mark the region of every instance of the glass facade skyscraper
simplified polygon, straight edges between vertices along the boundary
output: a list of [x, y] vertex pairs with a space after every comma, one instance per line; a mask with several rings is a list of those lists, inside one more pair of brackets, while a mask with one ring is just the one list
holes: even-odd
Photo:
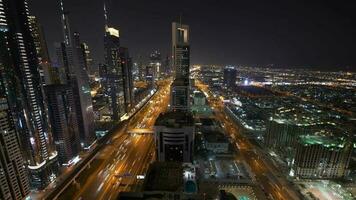
[[57, 153], [54, 147], [51, 133], [48, 126], [48, 118], [44, 101], [42, 83], [40, 78], [38, 58], [36, 52], [36, 48], [29, 24], [29, 12], [26, 0], [2, 0], [3, 13], [2, 12], [7, 24], [2, 24], [2, 29], [6, 33], [2, 36], [5, 41], [1, 44], [7, 45], [0, 48], [8, 49], [8, 55], [3, 54], [2, 59], [7, 60], [5, 65], [8, 75], [3, 81], [4, 87], [9, 93], [8, 104], [14, 118], [15, 126], [19, 134], [20, 141], [27, 168], [29, 173], [32, 186], [36, 188], [43, 188], [55, 177], [58, 168]]
[[175, 71], [175, 79], [172, 85], [171, 98], [171, 110], [189, 110], [189, 92], [190, 86], [189, 79], [190, 57], [189, 32], [189, 26], [180, 23], [172, 22], [172, 47], [173, 63], [173, 67]]
[[67, 84], [71, 86], [73, 91], [73, 98], [76, 99], [74, 108], [75, 108], [77, 119], [79, 129], [80, 141], [82, 148], [87, 149], [94, 143], [96, 138], [95, 134], [94, 123], [94, 114], [93, 110], [91, 94], [90, 93], [89, 78], [85, 68], [85, 59], [82, 51], [80, 37], [79, 33], [71, 34], [67, 13], [64, 9], [63, 1], [61, 1], [62, 26], [64, 41], [56, 44], [56, 52], [59, 65], [64, 68], [64, 74], [62, 83]]

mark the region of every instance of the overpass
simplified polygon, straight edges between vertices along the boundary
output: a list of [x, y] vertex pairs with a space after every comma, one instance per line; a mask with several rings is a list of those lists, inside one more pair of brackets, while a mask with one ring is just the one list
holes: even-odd
[[149, 134], [153, 135], [154, 133], [154, 131], [150, 129], [142, 128], [134, 128], [136, 129], [132, 129], [127, 132], [131, 135], [132, 134], [136, 134], [140, 135]]
[[129, 120], [135, 116], [138, 112], [142, 110], [156, 93], [157, 93], [158, 89], [153, 92], [153, 94], [142, 103], [139, 108], [134, 111], [128, 118], [120, 122], [107, 134], [101, 138], [97, 140], [97, 145], [91, 150], [90, 154], [82, 159], [69, 174], [64, 177], [61, 177], [56, 184], [55, 188], [51, 190], [47, 190], [45, 195], [43, 199], [46, 200], [55, 200], [72, 184], [77, 184], [76, 179], [85, 169], [89, 167], [99, 151], [110, 141], [114, 137], [113, 133], [117, 132], [126, 131], [128, 124]]

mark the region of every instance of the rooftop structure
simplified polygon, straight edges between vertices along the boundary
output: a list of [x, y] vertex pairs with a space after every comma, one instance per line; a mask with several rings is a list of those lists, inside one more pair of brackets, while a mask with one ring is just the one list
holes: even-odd
[[172, 192], [181, 191], [183, 190], [183, 167], [181, 163], [171, 162], [156, 162], [152, 164], [151, 164], [147, 174], [143, 188], [144, 188], [144, 191], [168, 191]]
[[194, 125], [194, 121], [192, 116], [190, 113], [186, 112], [176, 111], [171, 111], [173, 112], [168, 112], [160, 114], [155, 123], [155, 126], [165, 126], [173, 128], [179, 128], [185, 126], [192, 126]]

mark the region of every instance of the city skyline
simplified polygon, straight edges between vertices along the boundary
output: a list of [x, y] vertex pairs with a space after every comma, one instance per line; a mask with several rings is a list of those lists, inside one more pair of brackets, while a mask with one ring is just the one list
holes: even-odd
[[[60, 36], [53, 42], [47, 39], [46, 24], [33, 10], [28, 0], [0, 0], [0, 199], [13, 200], [90, 200], [94, 199], [121, 200], [175, 199], [180, 200], [214, 199], [219, 200], [354, 200], [356, 195], [356, 74], [350, 67], [338, 72], [340, 64], [321, 70], [312, 66], [316, 58], [328, 62], [352, 55], [352, 28], [346, 29], [353, 21], [342, 21], [355, 15], [338, 9], [351, 9], [340, 5], [331, 10], [332, 3], [312, 3], [304, 4], [288, 2], [258, 4], [226, 1], [223, 5], [217, 1], [191, 2], [180, 0], [170, 4], [159, 0], [150, 3], [128, 2], [123, 3], [111, 0], [101, 0], [101, 5], [93, 6], [96, 2], [57, 0], [54, 12], [59, 20], [52, 20], [52, 26], [58, 23]], [[243, 58], [262, 62], [265, 58], [304, 62], [310, 66], [284, 68], [277, 64], [235, 65], [213, 64], [213, 60], [222, 58], [225, 63]], [[117, 16], [125, 14], [121, 9], [129, 13], [125, 26], [119, 25]], [[344, 28], [317, 34], [327, 27], [315, 22], [325, 22], [329, 28], [339, 26]], [[100, 12], [102, 21], [88, 20], [94, 16], [88, 9]], [[237, 24], [242, 22], [250, 28], [241, 36]], [[229, 57], [239, 49], [246, 49], [240, 56]], [[42, 15], [51, 9], [42, 1]], [[178, 10], [183, 10], [178, 19], [170, 19]], [[95, 37], [97, 44], [103, 43], [103, 47], [97, 47], [88, 36]], [[145, 36], [146, 42], [134, 39], [140, 34]], [[74, 18], [86, 13], [79, 24]], [[133, 24], [137, 29], [147, 27], [138, 33], [131, 29]], [[89, 31], [82, 30], [86, 23], [92, 26]], [[193, 63], [203, 58], [208, 64]], [[339, 34], [345, 37], [325, 40]], [[155, 16], [155, 25], [147, 23]], [[306, 11], [302, 15], [294, 16], [298, 11]], [[129, 15], [131, 11], [138, 14], [133, 18]], [[274, 41], [268, 46], [265, 39]], [[147, 55], [137, 55], [138, 50]], [[260, 32], [261, 27], [269, 29]], [[137, 20], [141, 15], [145, 20]], [[99, 24], [101, 30], [95, 28]]]
[[[223, 4], [214, 1], [196, 2], [183, 1], [179, 4], [160, 1], [148, 3], [141, 1], [118, 2], [114, 1], [108, 1], [108, 10], [112, 25], [119, 28], [125, 45], [130, 46], [134, 60], [141, 56], [147, 59], [149, 52], [155, 49], [159, 49], [163, 55], [170, 54], [170, 47], [166, 44], [170, 42], [168, 25], [173, 21], [179, 21], [179, 15], [182, 14], [182, 22], [188, 24], [192, 27], [191, 36], [193, 40], [192, 63], [197, 64], [222, 64], [263, 65], [274, 64], [281, 67], [296, 66], [314, 66], [320, 69], [334, 69], [355, 70], [356, 61], [352, 53], [355, 42], [352, 36], [355, 32], [354, 24], [355, 16], [352, 11], [355, 5], [321, 1], [304, 3], [300, 2], [264, 2], [258, 1], [249, 3], [228, 1]], [[104, 22], [102, 0], [88, 2], [78, 1], [65, 3], [70, 13], [70, 19], [75, 30], [81, 32], [84, 41], [88, 41], [93, 50], [93, 56], [96, 62], [103, 62], [104, 59], [100, 52], [104, 48], [103, 41], [95, 39], [101, 37], [104, 31], [101, 26]], [[60, 28], [56, 1], [40, 1], [31, 2], [33, 14], [37, 15], [44, 26], [49, 47], [53, 46], [53, 42], [58, 40]], [[48, 9], [41, 9], [41, 5]], [[216, 48], [221, 50], [214, 52]], [[81, 19], [86, 19], [84, 23]]]

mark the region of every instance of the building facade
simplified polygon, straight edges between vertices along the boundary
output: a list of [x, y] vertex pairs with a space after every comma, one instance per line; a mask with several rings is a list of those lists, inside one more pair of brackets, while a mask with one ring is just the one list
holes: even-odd
[[39, 71], [39, 60], [37, 56], [36, 47], [30, 27], [28, 5], [26, 0], [4, 0], [1, 5], [3, 8], [2, 14], [6, 21], [2, 21], [2, 29], [6, 31], [2, 48], [7, 49], [9, 54], [3, 55], [3, 59], [6, 60], [8, 69], [11, 70], [11, 78], [6, 79], [7, 90], [11, 90], [15, 98], [9, 98], [9, 103], [16, 127], [18, 131], [22, 150], [25, 160], [26, 166], [30, 176], [31, 185], [35, 188], [41, 189], [48, 185], [56, 176], [58, 168], [57, 153], [54, 147], [51, 133], [48, 124], [47, 108], [44, 102], [43, 90], [41, 78]]
[[342, 178], [346, 176], [348, 172], [348, 168], [352, 153], [353, 149], [352, 143], [342, 138], [334, 138], [326, 136], [314, 135], [304, 135], [299, 137], [296, 149], [295, 159], [293, 167], [294, 175], [300, 178], [323, 178], [325, 179]]
[[190, 58], [190, 54], [189, 33], [189, 26], [180, 23], [174, 22], [172, 24], [172, 48], [173, 66], [175, 71], [176, 77], [177, 78], [189, 78]]
[[90, 94], [89, 78], [85, 68], [86, 61], [82, 52], [80, 37], [79, 33], [75, 33], [72, 35], [69, 24], [68, 13], [64, 10], [64, 6], [61, 0], [61, 14], [62, 28], [64, 41], [56, 44], [56, 48], [57, 60], [58, 64], [64, 69], [64, 74], [62, 78], [62, 83], [66, 84], [71, 86], [73, 91], [73, 99], [76, 99], [75, 104], [75, 108], [77, 119], [79, 131], [80, 138], [80, 142], [83, 149], [87, 149], [94, 143], [96, 138], [95, 134], [94, 123], [94, 114], [93, 110], [91, 92]]
[[171, 109], [176, 110], [189, 110], [189, 106], [190, 104], [189, 100], [190, 88], [189, 78], [190, 60], [190, 56], [189, 33], [189, 25], [184, 25], [180, 23], [172, 22], [172, 47], [173, 67], [175, 71], [175, 79], [173, 82], [171, 89]]
[[156, 150], [157, 160], [160, 161], [191, 162], [193, 158], [194, 144], [194, 120], [191, 114], [187, 112], [174, 112], [171, 111], [166, 113], [161, 114], [156, 121], [154, 128], [155, 136]]
[[[7, 25], [4, 23], [6, 19], [5, 15], [0, 14], [0, 48], [0, 119], [0, 172], [0, 198], [12, 200], [18, 199], [22, 199], [30, 192], [30, 188], [27, 171], [25, 166], [20, 147], [20, 142], [18, 137], [18, 133], [15, 126], [11, 108], [10, 107], [9, 101], [16, 96], [16, 92], [9, 90], [12, 88], [5, 87], [10, 83], [6, 83], [6, 79], [11, 78], [9, 72], [11, 72], [9, 60], [7, 49], [3, 47], [6, 45], [7, 33]], [[0, 0], [0, 10], [1, 6], [2, 0]]]
[[29, 16], [29, 23], [33, 39], [34, 39], [35, 46], [39, 64], [39, 70], [41, 78], [42, 84], [45, 85], [51, 84], [54, 74], [53, 75], [54, 72], [51, 66], [47, 45], [45, 38], [44, 32], [41, 25], [35, 16]]
[[125, 110], [125, 100], [123, 83], [124, 83], [121, 63], [120, 58], [120, 47], [119, 30], [115, 29], [111, 27], [107, 27], [106, 32], [104, 38], [105, 57], [106, 73], [105, 78], [106, 82], [106, 86], [105, 90], [109, 100], [110, 105], [111, 105], [109, 109], [112, 116], [112, 121], [118, 121], [123, 114], [124, 116]]
[[49, 115], [52, 132], [55, 145], [57, 151], [59, 155], [59, 160], [60, 164], [67, 164], [73, 157], [77, 156], [80, 150], [81, 150], [79, 132], [74, 101], [71, 87], [67, 85], [59, 85], [49, 85], [45, 87], [45, 92], [47, 97], [47, 101], [50, 106], [49, 109]]
[[232, 66], [227, 66], [224, 68], [223, 77], [223, 81], [226, 87], [227, 86], [229, 88], [234, 88], [235, 84], [236, 86], [236, 82], [237, 70]]

